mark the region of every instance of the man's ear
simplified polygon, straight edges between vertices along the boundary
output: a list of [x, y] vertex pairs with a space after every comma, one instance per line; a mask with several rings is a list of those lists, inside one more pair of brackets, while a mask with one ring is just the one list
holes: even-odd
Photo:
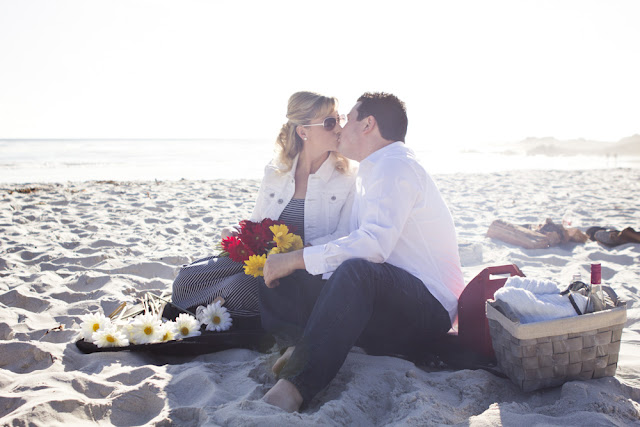
[[377, 122], [374, 116], [371, 115], [362, 120], [363, 126], [363, 133], [367, 134], [374, 130], [377, 126]]

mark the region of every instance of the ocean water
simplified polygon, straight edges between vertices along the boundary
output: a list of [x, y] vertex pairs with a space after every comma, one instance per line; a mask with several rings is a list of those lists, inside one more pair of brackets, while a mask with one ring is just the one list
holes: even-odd
[[22, 183], [35, 182], [55, 182], [101, 180], [131, 181], [192, 179], [201, 180], [225, 178], [230, 179], [244, 178], [257, 179], [262, 177], [264, 167], [273, 156], [273, 144], [267, 141], [249, 140], [122, 140], [0, 140], [0, 182]]
[[[265, 166], [274, 154], [274, 143], [266, 140], [119, 140], [0, 140], [0, 183], [43, 183], [99, 180], [136, 181], [159, 180], [261, 179]], [[640, 158], [584, 156], [554, 157], [541, 156], [509, 155], [488, 151], [464, 152], [423, 149], [413, 148], [427, 170], [433, 174], [468, 173], [486, 173], [521, 169], [564, 170], [595, 169], [622, 167], [640, 168]]]

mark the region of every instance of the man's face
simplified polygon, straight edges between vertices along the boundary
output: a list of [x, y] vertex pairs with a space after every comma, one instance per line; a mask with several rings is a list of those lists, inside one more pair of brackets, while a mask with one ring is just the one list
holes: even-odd
[[360, 161], [359, 156], [361, 142], [361, 136], [359, 133], [360, 125], [357, 120], [360, 103], [358, 101], [347, 115], [348, 121], [343, 127], [339, 137], [338, 151], [344, 156], [353, 160]]

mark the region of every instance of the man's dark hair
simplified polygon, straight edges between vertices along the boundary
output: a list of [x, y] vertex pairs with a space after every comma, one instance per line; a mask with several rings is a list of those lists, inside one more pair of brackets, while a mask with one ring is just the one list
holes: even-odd
[[357, 101], [361, 103], [358, 109], [358, 115], [357, 120], [359, 121], [369, 116], [373, 116], [376, 120], [382, 137], [387, 140], [404, 142], [407, 130], [408, 120], [404, 103], [394, 95], [382, 92], [374, 93], [366, 92]]

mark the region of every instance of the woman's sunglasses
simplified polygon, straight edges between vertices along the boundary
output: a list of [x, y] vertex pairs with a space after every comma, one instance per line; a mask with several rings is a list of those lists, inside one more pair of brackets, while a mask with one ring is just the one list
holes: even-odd
[[324, 119], [323, 123], [316, 124], [302, 125], [300, 126], [304, 127], [319, 126], [323, 126], [325, 130], [329, 131], [333, 130], [338, 122], [342, 127], [346, 122], [347, 120], [345, 115], [340, 115], [337, 117], [328, 117]]

